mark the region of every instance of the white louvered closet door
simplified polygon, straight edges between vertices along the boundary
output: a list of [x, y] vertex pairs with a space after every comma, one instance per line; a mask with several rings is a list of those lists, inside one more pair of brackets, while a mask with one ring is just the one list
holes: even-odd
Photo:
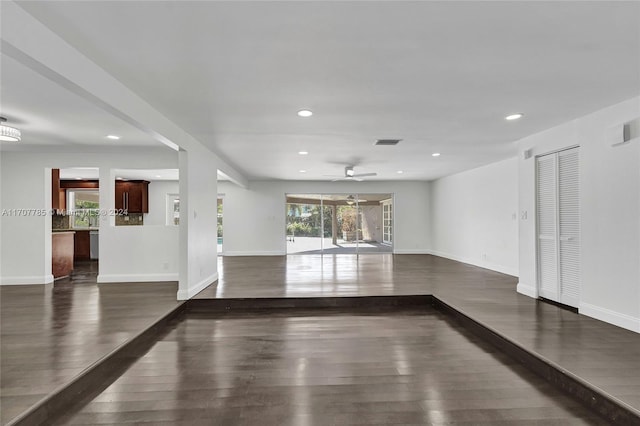
[[579, 302], [580, 276], [580, 240], [579, 179], [579, 148], [558, 152], [558, 166], [559, 212], [558, 216], [559, 222], [559, 232], [560, 302], [577, 308]]
[[580, 278], [580, 239], [579, 180], [579, 148], [574, 148], [537, 158], [537, 195], [538, 265], [538, 287], [540, 296], [572, 306], [577, 307], [579, 302]]
[[557, 177], [556, 154], [537, 157], [537, 221], [538, 243], [538, 287], [540, 296], [549, 299], [558, 300], [558, 289], [559, 285], [558, 277], [557, 232]]

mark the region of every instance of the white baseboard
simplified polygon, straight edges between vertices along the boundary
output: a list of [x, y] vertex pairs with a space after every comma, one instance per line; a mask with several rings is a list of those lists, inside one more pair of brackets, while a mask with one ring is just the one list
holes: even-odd
[[423, 249], [394, 249], [392, 254], [412, 254], [425, 255], [429, 255], [433, 253], [429, 250]]
[[604, 308], [582, 302], [579, 306], [579, 313], [584, 315], [630, 330], [640, 334], [640, 318], [635, 317], [617, 312]]
[[532, 286], [531, 286], [520, 281], [517, 285], [516, 289], [518, 293], [528, 296], [532, 298], [538, 298], [538, 291], [536, 287]]
[[98, 274], [97, 279], [97, 283], [107, 283], [130, 282], [148, 282], [171, 281], [178, 281], [178, 273], [167, 273], [165, 274]]
[[516, 277], [519, 275], [519, 271], [514, 268], [485, 261], [468, 258], [463, 257], [442, 252], [438, 251], [431, 251], [431, 254], [437, 256], [457, 261], [479, 267], [491, 270]]
[[205, 288], [210, 285], [214, 282], [218, 280], [218, 274], [217, 272], [204, 279], [199, 282], [194, 286], [185, 290], [180, 289], [177, 293], [177, 300], [187, 300], [191, 298], [197, 294]]
[[224, 256], [281, 256], [286, 255], [286, 252], [282, 251], [225, 251], [221, 254]]
[[54, 279], [53, 275], [45, 275], [43, 276], [30, 276], [8, 277], [0, 277], [0, 285], [40, 285], [53, 283]]

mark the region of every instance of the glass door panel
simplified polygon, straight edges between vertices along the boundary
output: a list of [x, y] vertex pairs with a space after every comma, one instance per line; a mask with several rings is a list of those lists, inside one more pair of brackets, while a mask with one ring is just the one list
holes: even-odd
[[370, 253], [392, 253], [392, 194], [354, 194], [287, 194], [286, 199], [287, 228], [286, 237], [288, 254], [347, 254]]
[[322, 249], [322, 207], [318, 199], [318, 204], [294, 202], [286, 204], [287, 217], [286, 234], [287, 254], [305, 253], [310, 254], [321, 253]]

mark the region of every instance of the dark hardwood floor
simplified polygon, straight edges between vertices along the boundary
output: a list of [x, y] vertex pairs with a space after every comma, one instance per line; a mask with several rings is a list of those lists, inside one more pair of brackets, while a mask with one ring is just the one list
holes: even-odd
[[[518, 294], [515, 290], [517, 278], [441, 258], [425, 255], [353, 255], [313, 256], [219, 257], [219, 281], [201, 292], [197, 298], [237, 298], [435, 294], [438, 298], [585, 381], [597, 387], [636, 410], [640, 410], [640, 335]], [[0, 332], [0, 408], [3, 424], [175, 307], [177, 283], [151, 283], [95, 284], [95, 271], [78, 269], [74, 277], [45, 286], [0, 286], [1, 327]], [[180, 324], [132, 369], [136, 376], [146, 376], [139, 368], [155, 369], [150, 376], [164, 368], [167, 378], [124, 379], [113, 384], [101, 398], [88, 405], [94, 414], [106, 411], [106, 415], [85, 418], [109, 423], [120, 410], [124, 419], [146, 421], [155, 424], [194, 420], [188, 424], [232, 424], [258, 418], [251, 401], [261, 402], [262, 409], [270, 400], [251, 394], [234, 393], [249, 389], [241, 383], [245, 373], [261, 366], [265, 359], [227, 359], [250, 350], [274, 351], [270, 344], [293, 345], [299, 355], [323, 350], [306, 341], [308, 352], [300, 346], [305, 334], [340, 336], [331, 316], [313, 314], [313, 321], [265, 316], [258, 318], [192, 318]], [[434, 315], [423, 317], [410, 314], [391, 317], [409, 333], [400, 332], [411, 356], [412, 366], [425, 367], [413, 351], [426, 351], [430, 345], [413, 347], [416, 333], [428, 333], [436, 347], [439, 339], [428, 330], [458, 327], [429, 324]], [[344, 361], [350, 352], [335, 345], [353, 340], [366, 349], [373, 327], [383, 332], [386, 319], [342, 313], [344, 321], [355, 321], [349, 338], [326, 344], [336, 362]], [[547, 409], [529, 408], [530, 420], [519, 418], [521, 424], [582, 424], [598, 420], [585, 418], [570, 406], [549, 409], [549, 413], [564, 416], [562, 422], [546, 417]], [[345, 423], [372, 422], [365, 409], [355, 410], [360, 403], [369, 408], [374, 401], [353, 399], [350, 411], [330, 412], [332, 421]], [[461, 420], [466, 413], [452, 407], [456, 398], [447, 393], [442, 406], [409, 403], [407, 412], [436, 416], [438, 412], [457, 411], [455, 419]], [[207, 412], [226, 401], [231, 403], [224, 416], [204, 421], [199, 394], [204, 388], [213, 398]], [[495, 370], [496, 380], [513, 375], [517, 368], [489, 348], [480, 347], [480, 352], [500, 361], [502, 372]], [[293, 357], [285, 345], [268, 364], [280, 371]], [[127, 389], [126, 382], [142, 396], [129, 400], [107, 399], [116, 389]], [[386, 346], [373, 361], [374, 370], [400, 354], [388, 352]], [[276, 402], [270, 420], [299, 406], [294, 402], [287, 408]], [[441, 373], [462, 374], [474, 390], [471, 376], [448, 365]], [[327, 389], [313, 387], [319, 378], [306, 377], [310, 396]], [[301, 426], [315, 411], [310, 408], [295, 416]], [[185, 359], [205, 362], [198, 372], [187, 368]], [[369, 367], [358, 371], [363, 380], [377, 381], [375, 371], [367, 378]], [[510, 406], [495, 392], [493, 409]], [[296, 398], [293, 386], [287, 385], [280, 397]], [[490, 417], [491, 425], [510, 420], [509, 412], [503, 411], [504, 418]], [[171, 408], [176, 406], [197, 408], [190, 415]], [[401, 347], [384, 334], [380, 343]], [[189, 415], [189, 419], [162, 419], [166, 415]], [[220, 366], [229, 364], [233, 373], [223, 374]], [[532, 383], [532, 389], [546, 394], [547, 389]], [[392, 383], [404, 385], [400, 371]], [[422, 417], [418, 423], [428, 423], [437, 417]], [[472, 370], [481, 378], [491, 381], [482, 371]], [[384, 417], [380, 418], [413, 420], [417, 417]], [[229, 350], [215, 342], [231, 343]], [[353, 379], [355, 370], [347, 370], [347, 377]], [[191, 381], [199, 390], [189, 393]], [[388, 387], [401, 395], [405, 389]], [[215, 375], [216, 383], [203, 384]], [[142, 403], [139, 398], [160, 398]], [[234, 328], [240, 321], [247, 321], [245, 326]], [[469, 401], [469, 409], [484, 410], [475, 406]], [[412, 331], [413, 320], [420, 326]], [[529, 395], [522, 400], [541, 398]], [[358, 325], [370, 320], [366, 328]], [[197, 359], [207, 353], [211, 358]], [[462, 369], [467, 361], [456, 364]], [[174, 388], [178, 376], [180, 388]]]
[[640, 413], [640, 334], [550, 305], [516, 293], [517, 278], [485, 269], [435, 256], [425, 255], [401, 255], [319, 256], [244, 257], [224, 257], [219, 259], [220, 280], [204, 290], [195, 298], [350, 296], [418, 294], [430, 294], [496, 331], [600, 389], [631, 407]]
[[177, 283], [140, 283], [96, 284], [97, 262], [82, 262], [77, 264], [73, 275], [49, 285], [0, 286], [0, 421], [5, 424], [63, 384], [67, 382], [141, 330], [156, 321], [158, 317], [176, 306]]
[[480, 341], [439, 312], [426, 308], [406, 310], [357, 309], [344, 312], [329, 309], [188, 315], [122, 376], [81, 410], [62, 419], [59, 424], [86, 424], [119, 425], [129, 423], [163, 425], [308, 425], [400, 424], [549, 425], [605, 425], [604, 420], [491, 346]]

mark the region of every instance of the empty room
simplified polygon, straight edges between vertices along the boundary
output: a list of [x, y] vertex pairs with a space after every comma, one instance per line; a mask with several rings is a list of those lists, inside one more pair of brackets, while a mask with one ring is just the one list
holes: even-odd
[[0, 425], [391, 425], [640, 425], [640, 2], [634, 1], [405, 1], [9, 1], [0, 4]]

